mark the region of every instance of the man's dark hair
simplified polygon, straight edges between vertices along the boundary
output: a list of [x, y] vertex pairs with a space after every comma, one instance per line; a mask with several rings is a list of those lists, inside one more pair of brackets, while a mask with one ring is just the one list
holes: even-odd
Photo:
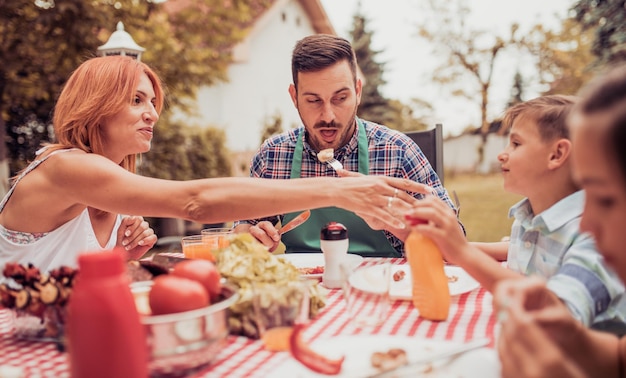
[[357, 63], [355, 54], [349, 41], [343, 38], [326, 34], [315, 34], [304, 38], [297, 42], [292, 55], [292, 70], [293, 82], [297, 91], [298, 85], [298, 74], [301, 72], [313, 72], [321, 70], [331, 66], [343, 60], [348, 61], [356, 84], [357, 71], [356, 67]]

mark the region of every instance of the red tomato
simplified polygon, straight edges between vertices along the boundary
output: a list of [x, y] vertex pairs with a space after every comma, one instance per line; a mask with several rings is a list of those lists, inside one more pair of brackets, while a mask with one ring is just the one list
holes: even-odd
[[176, 264], [171, 274], [182, 277], [194, 280], [202, 284], [208, 293], [212, 302], [216, 301], [221, 291], [221, 277], [217, 268], [213, 263], [207, 260], [195, 259], [190, 259]]
[[193, 280], [167, 274], [158, 276], [154, 280], [154, 282], [149, 294], [149, 301], [151, 310], [153, 315], [158, 315], [188, 311], [198, 309], [209, 305], [209, 297], [207, 292], [201, 284]]

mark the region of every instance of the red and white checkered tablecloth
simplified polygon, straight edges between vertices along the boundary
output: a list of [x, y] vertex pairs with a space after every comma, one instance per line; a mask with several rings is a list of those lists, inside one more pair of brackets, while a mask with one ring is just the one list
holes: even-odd
[[[485, 337], [494, 339], [496, 320], [493, 312], [491, 295], [481, 288], [452, 298], [450, 312], [447, 322], [433, 322], [420, 318], [410, 301], [395, 301], [392, 305], [387, 321], [378, 327], [370, 328], [358, 328], [354, 326], [346, 312], [341, 290], [330, 290], [327, 300], [327, 305], [316, 318], [311, 321], [305, 332], [305, 339], [310, 341], [341, 335], [393, 335], [462, 342]], [[54, 344], [18, 340], [13, 337], [9, 311], [0, 310], [0, 365], [11, 365], [24, 367], [27, 377], [65, 377], [69, 376], [66, 354], [58, 351]], [[231, 336], [225, 346], [211, 365], [191, 375], [195, 377], [263, 377], [272, 376], [272, 371], [287, 359], [292, 358], [289, 353], [283, 352], [276, 353], [266, 351], [260, 341]], [[405, 264], [405, 259], [366, 259], [364, 265], [388, 261], [394, 264]]]

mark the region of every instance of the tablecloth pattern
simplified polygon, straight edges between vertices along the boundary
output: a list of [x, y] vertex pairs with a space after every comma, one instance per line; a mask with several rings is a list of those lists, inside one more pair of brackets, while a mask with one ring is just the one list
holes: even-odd
[[[327, 304], [317, 317], [311, 321], [304, 333], [304, 338], [310, 341], [328, 338], [339, 335], [394, 335], [460, 342], [486, 337], [491, 338], [493, 344], [496, 322], [492, 306], [492, 296], [481, 287], [470, 292], [452, 298], [448, 320], [444, 322], [433, 322], [420, 318], [410, 301], [393, 301], [388, 318], [382, 325], [376, 327], [360, 328], [354, 326], [346, 312], [341, 290], [330, 290], [327, 299]], [[23, 367], [27, 377], [69, 377], [67, 354], [59, 351], [54, 343], [43, 343], [16, 339], [13, 335], [10, 311], [0, 309], [0, 365], [11, 365]], [[211, 365], [190, 375], [194, 377], [271, 377], [273, 370], [291, 356], [286, 352], [277, 353], [265, 351], [260, 341], [231, 336], [226, 342], [225, 346]], [[363, 264], [368, 265], [388, 261], [394, 264], [406, 264], [406, 259], [366, 259]]]

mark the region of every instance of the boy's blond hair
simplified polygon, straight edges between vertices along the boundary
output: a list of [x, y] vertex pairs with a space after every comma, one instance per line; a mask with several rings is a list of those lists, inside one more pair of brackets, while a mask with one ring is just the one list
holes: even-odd
[[534, 121], [536, 124], [542, 141], [547, 142], [562, 138], [569, 139], [569, 132], [566, 123], [567, 117], [577, 100], [577, 96], [553, 95], [546, 95], [514, 105], [505, 111], [503, 118], [502, 124], [505, 129], [510, 129], [516, 120], [523, 119]]

